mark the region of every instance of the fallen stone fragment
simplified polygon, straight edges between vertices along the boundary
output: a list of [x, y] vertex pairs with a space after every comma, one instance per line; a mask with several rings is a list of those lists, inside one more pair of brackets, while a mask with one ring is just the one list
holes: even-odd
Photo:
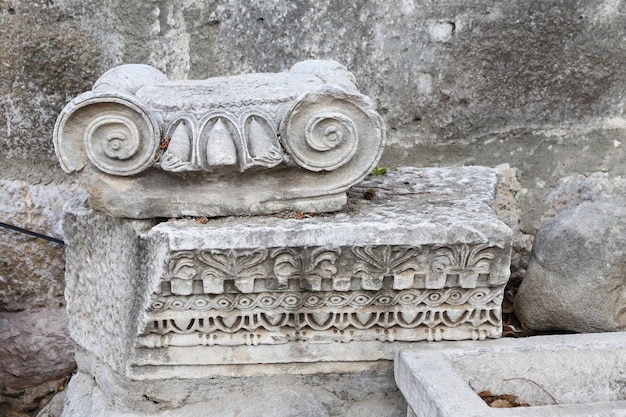
[[346, 203], [346, 191], [370, 173], [382, 155], [385, 137], [384, 125], [371, 100], [359, 92], [354, 76], [342, 65], [334, 61], [311, 60], [298, 63], [287, 72], [272, 74], [250, 74], [201, 80], [169, 80], [162, 72], [151, 66], [135, 64], [123, 65], [109, 70], [97, 80], [92, 91], [85, 92], [70, 102], [60, 114], [54, 132], [54, 143], [62, 168], [89, 191], [91, 207], [113, 216], [140, 219], [146, 218], [191, 216], [206, 217], [276, 213], [282, 211], [326, 212], [340, 210]]
[[555, 329], [582, 332], [619, 331], [626, 329], [626, 207], [612, 202], [584, 203], [573, 209], [564, 212], [544, 224], [536, 236], [527, 275], [520, 287], [515, 302], [515, 314], [525, 326], [533, 330], [542, 331]]
[[[479, 343], [460, 341], [421, 345], [398, 352], [394, 364], [396, 381], [408, 404], [408, 416], [471, 417], [549, 417], [625, 416], [626, 402], [623, 383], [626, 366], [626, 333], [622, 332], [536, 336], [526, 338], [489, 340]], [[513, 410], [503, 410], [492, 407], [506, 405], [505, 401], [514, 406]]]

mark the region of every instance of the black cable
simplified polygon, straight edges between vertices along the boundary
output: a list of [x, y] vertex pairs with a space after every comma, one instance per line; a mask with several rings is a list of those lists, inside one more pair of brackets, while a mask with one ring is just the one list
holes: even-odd
[[11, 230], [30, 235], [35, 237], [47, 240], [56, 243], [64, 245], [64, 241], [53, 237], [42, 234], [29, 230], [16, 226], [0, 222], [0, 226]]

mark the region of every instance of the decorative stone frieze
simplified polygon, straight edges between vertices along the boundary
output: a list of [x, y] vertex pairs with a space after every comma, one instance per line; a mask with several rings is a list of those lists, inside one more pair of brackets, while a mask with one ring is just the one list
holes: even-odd
[[305, 210], [309, 212], [336, 211], [345, 205], [347, 189], [361, 180], [370, 172], [381, 156], [385, 137], [384, 126], [370, 99], [359, 93], [354, 76], [343, 66], [333, 61], [304, 61], [293, 66], [289, 72], [270, 74], [253, 74], [197, 80], [171, 81], [157, 69], [146, 65], [124, 65], [109, 70], [96, 81], [93, 90], [76, 97], [61, 112], [54, 131], [54, 143], [62, 168], [91, 193], [91, 207], [116, 217], [139, 218], [265, 214], [288, 210]]
[[164, 221], [115, 219], [98, 213], [78, 201], [68, 206], [64, 225], [67, 247], [67, 294], [71, 333], [81, 349], [128, 378], [199, 377], [232, 373], [236, 366], [261, 364], [265, 366], [295, 363], [344, 363], [391, 359], [398, 344], [426, 341], [498, 338], [501, 333], [501, 304], [510, 264], [511, 232], [493, 213], [497, 174], [489, 168], [469, 167], [452, 169], [399, 169], [378, 177], [372, 177], [351, 189], [348, 207], [342, 212], [298, 220], [279, 216], [227, 217], [200, 222], [190, 219]]
[[137, 342], [146, 347], [206, 345], [280, 344], [297, 341], [340, 342], [380, 340], [385, 341], [403, 340], [408, 341], [497, 337], [500, 331], [502, 288], [496, 284], [503, 279], [499, 270], [492, 276], [492, 261], [505, 249], [494, 246], [463, 244], [457, 245], [432, 245], [416, 246], [393, 245], [337, 248], [284, 248], [269, 250], [214, 250], [171, 253], [167, 271], [149, 305], [145, 333]]

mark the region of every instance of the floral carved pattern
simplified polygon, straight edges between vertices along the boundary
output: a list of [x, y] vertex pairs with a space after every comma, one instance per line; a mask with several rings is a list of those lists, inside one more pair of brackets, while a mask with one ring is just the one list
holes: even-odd
[[[340, 248], [326, 247], [266, 249], [216, 249], [200, 251], [182, 251], [172, 253], [164, 281], [171, 281], [171, 294], [187, 295], [201, 291], [205, 293], [281, 291], [293, 290], [304, 291], [349, 291], [359, 289], [374, 291], [385, 289], [403, 290], [410, 288], [421, 288], [438, 289], [451, 287], [472, 288], [502, 284], [489, 281], [493, 260], [498, 257], [500, 248], [483, 245], [471, 245], [463, 244], [446, 246], [373, 246]], [[234, 288], [225, 289], [224, 281], [234, 281]], [[192, 280], [197, 281], [195, 289]]]
[[393, 275], [398, 282], [407, 277], [412, 282], [413, 276], [418, 270], [417, 259], [417, 255], [421, 252], [421, 248], [416, 247], [398, 246], [368, 246], [366, 247], [356, 247], [352, 249], [352, 253], [359, 259], [354, 268], [354, 275], [362, 278], [363, 282], [363, 288], [373, 290], [381, 288], [383, 279], [385, 275]]
[[184, 251], [174, 253], [168, 265], [168, 274], [170, 278], [171, 286], [171, 290], [174, 294], [183, 295], [188, 295], [192, 293], [193, 289], [193, 280], [198, 274], [198, 268], [196, 260], [192, 253]]
[[223, 292], [224, 280], [233, 280], [237, 289], [244, 293], [252, 292], [254, 288], [254, 281], [259, 278], [264, 278], [268, 275], [266, 269], [261, 266], [266, 259], [268, 253], [266, 249], [248, 250], [238, 250], [230, 249], [228, 250], [208, 250], [199, 252], [199, 260], [202, 264], [202, 269], [201, 278], [206, 293], [219, 293]]
[[479, 274], [485, 274], [489, 273], [491, 261], [496, 258], [493, 248], [485, 245], [479, 245], [471, 246], [467, 244], [452, 246], [434, 246], [433, 251], [435, 260], [432, 265], [432, 270], [444, 275], [454, 274], [459, 276], [459, 285], [463, 288], [471, 288], [476, 286]]
[[321, 287], [322, 279], [329, 279], [336, 275], [337, 271], [335, 264], [342, 251], [337, 248], [314, 248], [309, 251], [299, 251], [289, 248], [272, 251], [272, 256], [275, 260], [273, 269], [280, 289], [286, 288], [288, 279], [294, 277], [300, 278], [301, 288], [307, 290], [320, 291]]
[[497, 260], [503, 255], [502, 248], [478, 244], [403, 246], [386, 245], [355, 247], [301, 247], [242, 249], [216, 249], [172, 252], [163, 277], [161, 289], [153, 294], [147, 312], [146, 328], [140, 342], [149, 348], [167, 345], [188, 346], [206, 345], [277, 344], [298, 341], [340, 342], [376, 340], [393, 341], [480, 339], [499, 336], [501, 331], [501, 310], [504, 282], [489, 280], [492, 272], [505, 277]]

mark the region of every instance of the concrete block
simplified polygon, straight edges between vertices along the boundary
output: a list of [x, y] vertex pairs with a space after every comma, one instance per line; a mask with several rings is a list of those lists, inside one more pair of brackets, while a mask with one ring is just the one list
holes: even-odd
[[[506, 339], [485, 341], [479, 345], [465, 342], [424, 345], [417, 349], [398, 351], [395, 364], [395, 378], [399, 387], [416, 416], [423, 417], [437, 416], [444, 417], [548, 416], [553, 417], [570, 416], [626, 416], [626, 333], [602, 333], [594, 334], [539, 336], [522, 339]], [[519, 401], [531, 406], [501, 409], [491, 408], [476, 394], [486, 389], [497, 395], [508, 394], [517, 396]]]

